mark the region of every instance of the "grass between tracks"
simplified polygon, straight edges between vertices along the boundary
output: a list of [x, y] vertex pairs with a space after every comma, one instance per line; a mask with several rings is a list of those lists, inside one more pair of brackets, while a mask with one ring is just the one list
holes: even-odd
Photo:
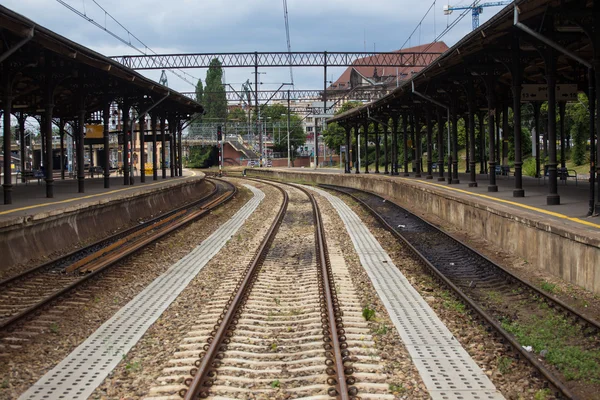
[[522, 318], [518, 321], [502, 320], [502, 327], [514, 335], [522, 346], [531, 346], [536, 354], [544, 357], [547, 362], [557, 368], [567, 380], [573, 380], [600, 383], [600, 350], [594, 347], [595, 338], [588, 338], [590, 349], [586, 349], [581, 346], [575, 346], [571, 345], [572, 338], [581, 337], [580, 327], [569, 320], [559, 315], [546, 313], [545, 317], [534, 315], [527, 319]]

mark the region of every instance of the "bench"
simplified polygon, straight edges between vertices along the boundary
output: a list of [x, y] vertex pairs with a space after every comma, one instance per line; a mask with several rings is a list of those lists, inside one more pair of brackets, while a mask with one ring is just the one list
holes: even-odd
[[[576, 184], [577, 187], [578, 181], [577, 172], [574, 170], [559, 167], [558, 169], [557, 167], [557, 176], [559, 180], [563, 180], [566, 186], [567, 182], [567, 178], [575, 178]], [[544, 166], [544, 172], [543, 177], [545, 183], [545, 178], [549, 176], [548, 167], [549, 166]]]
[[41, 182], [41, 180], [45, 178], [44, 173], [40, 170], [25, 170], [21, 172], [20, 173], [20, 178], [18, 173], [17, 175], [17, 181], [20, 179], [24, 180], [27, 185], [30, 180], [34, 180], [37, 179], [39, 185]]
[[510, 166], [508, 165], [496, 165], [495, 168], [495, 174], [498, 175], [506, 176], [510, 176]]

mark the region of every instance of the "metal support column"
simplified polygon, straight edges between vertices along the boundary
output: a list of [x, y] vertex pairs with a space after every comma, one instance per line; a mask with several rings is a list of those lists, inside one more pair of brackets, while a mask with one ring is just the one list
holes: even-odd
[[485, 157], [485, 138], [484, 121], [485, 117], [483, 112], [478, 113], [479, 131], [479, 150], [480, 174], [486, 174]]
[[[350, 156], [351, 153], [350, 148], [350, 144], [351, 126], [347, 124], [347, 125], [344, 126], [345, 130], [345, 149], [346, 147], [345, 156], [345, 173], [350, 173], [351, 171]], [[341, 158], [341, 153], [340, 156]]]
[[12, 102], [12, 83], [6, 72], [3, 77], [3, 87], [4, 91], [3, 104], [4, 108], [3, 109], [3, 142], [4, 150], [3, 167], [2, 169], [4, 173], [3, 188], [4, 204], [12, 204], [12, 189], [11, 158], [10, 153], [11, 145], [11, 124]]
[[[503, 128], [502, 129], [502, 133], [500, 145], [501, 147], [501, 156], [500, 160], [501, 165], [508, 165], [508, 153], [507, 155], [508, 147], [509, 124], [508, 121], [509, 107], [508, 102], [504, 103], [502, 118], [503, 116], [502, 124]], [[505, 147], [504, 143], [508, 144]], [[507, 161], [505, 164], [505, 160]]]
[[110, 147], [109, 134], [110, 112], [110, 101], [105, 101], [103, 109], [103, 136], [104, 158], [103, 162], [104, 166], [104, 188], [110, 188]]
[[470, 153], [471, 155], [470, 146], [470, 140], [469, 136], [470, 128], [471, 123], [469, 113], [466, 114], [462, 116], [465, 124], [465, 173], [469, 173], [470, 171]]
[[139, 117], [139, 130], [140, 152], [139, 160], [140, 176], [140, 182], [145, 184], [145, 156], [144, 158], [146, 145], [145, 144], [145, 114], [141, 114]]
[[375, 173], [378, 174], [380, 173], [379, 169], [380, 155], [379, 126], [378, 122], [374, 122], [373, 124], [375, 133]]
[[400, 115], [392, 115], [392, 130], [393, 128], [392, 137], [392, 150], [391, 154], [392, 160], [392, 170], [391, 175], [398, 175], [398, 166], [399, 162], [398, 151], [398, 137], [399, 121]]
[[360, 143], [359, 131], [360, 125], [356, 124], [354, 128], [355, 137], [356, 145], [356, 150], [355, 155], [356, 159], [355, 164], [355, 173], [358, 174], [360, 173], [359, 165], [360, 163], [360, 149], [359, 151]]
[[129, 118], [130, 105], [128, 101], [124, 100], [122, 104], [121, 110], [122, 114], [122, 122], [123, 150], [122, 154], [123, 158], [123, 165], [124, 185], [130, 185], [129, 168], [130, 146], [130, 132], [129, 134], [130, 126], [130, 116]]
[[546, 79], [548, 87], [548, 141], [549, 159], [547, 165], [548, 169], [549, 187], [549, 193], [547, 196], [547, 205], [560, 205], [560, 197], [558, 193], [557, 178], [557, 167], [556, 124], [556, 54], [551, 48], [547, 54], [546, 65]]
[[415, 112], [413, 115], [413, 125], [412, 123], [413, 131], [413, 145], [415, 157], [414, 156], [415, 166], [415, 177], [419, 178], [421, 177], [422, 167], [421, 128], [419, 115]]
[[384, 170], [384, 174], [390, 174], [390, 172], [388, 166], [389, 162], [388, 147], [388, 139], [389, 121], [389, 117], [386, 122], [386, 125], [383, 126], [384, 132], [384, 164], [385, 162]]
[[407, 177], [408, 175], [409, 177], [408, 155], [408, 116], [405, 112], [402, 117], [403, 121], [403, 154], [404, 172], [403, 176]]
[[565, 144], [565, 116], [566, 102], [560, 101], [558, 103], [559, 112], [560, 128], [560, 143], [561, 149], [560, 147], [561, 161], [561, 168], [566, 168]]
[[488, 76], [484, 78], [486, 86], [486, 94], [488, 105], [488, 128], [489, 150], [489, 179], [488, 192], [498, 192], [498, 187], [496, 183], [496, 176], [495, 169], [496, 163], [495, 156], [496, 152], [495, 147], [495, 132], [496, 122], [495, 124], [496, 108], [495, 81], [493, 77]]
[[368, 136], [369, 124], [367, 119], [363, 124], [364, 135], [365, 151], [364, 160], [365, 158], [365, 174], [369, 174], [368, 153]]
[[153, 155], [152, 154], [153, 173], [153, 179], [155, 182], [158, 178], [158, 165], [157, 158], [158, 154], [157, 147], [157, 117], [156, 113], [152, 113], [151, 116], [152, 143]]
[[522, 181], [522, 141], [521, 118], [521, 102], [522, 80], [522, 73], [520, 59], [519, 37], [516, 33], [513, 38], [512, 47], [512, 72], [513, 113], [514, 147], [515, 158], [514, 162], [515, 170], [514, 174], [515, 178], [515, 187], [513, 191], [513, 197], [525, 197]]
[[65, 180], [65, 148], [64, 144], [65, 132], [65, 121], [61, 118], [59, 121], [59, 125], [60, 145], [60, 154], [61, 176], [61, 180]]
[[540, 131], [540, 116], [541, 104], [542, 103], [538, 102], [531, 103], [533, 107], [534, 125], [535, 134], [533, 138], [534, 142], [533, 145], [535, 149], [536, 165], [536, 173], [535, 178], [541, 178], [540, 169], [540, 147], [539, 143]]
[[427, 106], [426, 109], [426, 115], [427, 137], [426, 136], [427, 144], [427, 172], [426, 179], [433, 179], [432, 169], [433, 159], [433, 148], [432, 143], [433, 127], [431, 107]]
[[438, 157], [437, 166], [439, 175], [437, 180], [440, 182], [445, 181], [444, 172], [444, 124], [442, 114], [438, 108], [437, 112], [438, 126], [437, 140], [438, 148]]
[[164, 115], [161, 115], [160, 118], [161, 140], [161, 161], [162, 179], [166, 179], [167, 175], [166, 170], [166, 134], [166, 119]]
[[19, 129], [19, 147], [20, 161], [21, 179], [23, 183], [26, 182], [23, 172], [25, 169], [25, 154], [26, 150], [25, 145], [25, 121], [26, 117], [24, 113], [22, 112], [17, 115], [18, 119]]
[[78, 115], [77, 130], [75, 134], [77, 137], [77, 146], [76, 151], [77, 169], [78, 193], [85, 193], [84, 180], [84, 176], [85, 172], [84, 167], [84, 142], [85, 122], [85, 118], [86, 114], [84, 102], [83, 88], [81, 86], [80, 91], [80, 97]]
[[475, 87], [472, 77], [468, 82], [467, 86], [468, 114], [469, 125], [467, 135], [469, 139], [469, 148], [470, 158], [467, 159], [470, 178], [468, 185], [470, 187], [477, 187], [478, 185], [476, 178], [476, 169], [475, 146]]
[[178, 145], [177, 150], [178, 148], [178, 171], [179, 175], [178, 176], [182, 177], [183, 175], [183, 168], [182, 147], [182, 126], [180, 121], [177, 125], [177, 129]]
[[175, 139], [176, 131], [175, 122], [174, 118], [169, 118], [169, 130], [170, 138], [169, 142], [170, 160], [169, 167], [170, 165], [170, 176], [172, 179], [175, 175]]
[[[598, 178], [596, 175], [595, 167], [594, 146], [595, 136], [596, 108], [595, 74], [593, 68], [588, 68], [588, 97], [590, 136], [590, 175], [589, 198], [589, 207], [587, 215], [590, 216], [600, 212], [600, 207], [596, 206], [596, 210], [594, 212], [595, 202], [595, 183]], [[600, 139], [598, 141], [600, 144]]]
[[452, 174], [452, 178], [450, 183], [454, 184], [458, 184], [460, 183], [458, 175], [458, 128], [457, 126], [458, 118], [455, 105], [453, 108], [454, 109], [452, 117], [452, 127], [453, 133], [452, 142], [452, 155], [453, 153], [452, 162], [452, 167], [453, 169]]

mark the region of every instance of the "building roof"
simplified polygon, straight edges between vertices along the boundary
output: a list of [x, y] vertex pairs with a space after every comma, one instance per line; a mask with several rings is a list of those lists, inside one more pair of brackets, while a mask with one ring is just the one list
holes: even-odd
[[[376, 69], [378, 77], [389, 76], [405, 76], [409, 77], [414, 73], [420, 72], [425, 67], [386, 67], [356, 66], [349, 66], [340, 76], [327, 90], [345, 90], [350, 87], [350, 83], [352, 71], [354, 70], [365, 78], [372, 78], [375, 74]], [[448, 46], [443, 42], [435, 42], [395, 51], [397, 53], [419, 53], [423, 52], [434, 53], [443, 53], [448, 50]], [[373, 63], [377, 62], [376, 58], [383, 57], [380, 55], [375, 55], [358, 59], [355, 63], [360, 60], [369, 60], [376, 59]]]

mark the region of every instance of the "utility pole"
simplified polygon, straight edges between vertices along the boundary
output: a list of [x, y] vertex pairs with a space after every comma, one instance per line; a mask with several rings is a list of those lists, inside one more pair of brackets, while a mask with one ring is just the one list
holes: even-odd
[[258, 120], [259, 116], [258, 91], [258, 54], [259, 53], [255, 52], [255, 111], [257, 118], [256, 126], [256, 130], [259, 136], [259, 167], [262, 167], [263, 147], [263, 142], [262, 133], [259, 129], [259, 124]]
[[291, 164], [290, 143], [290, 91], [288, 88], [288, 94], [287, 103], [288, 107], [287, 112], [287, 145], [288, 161], [287, 159], [288, 168], [290, 168]]

